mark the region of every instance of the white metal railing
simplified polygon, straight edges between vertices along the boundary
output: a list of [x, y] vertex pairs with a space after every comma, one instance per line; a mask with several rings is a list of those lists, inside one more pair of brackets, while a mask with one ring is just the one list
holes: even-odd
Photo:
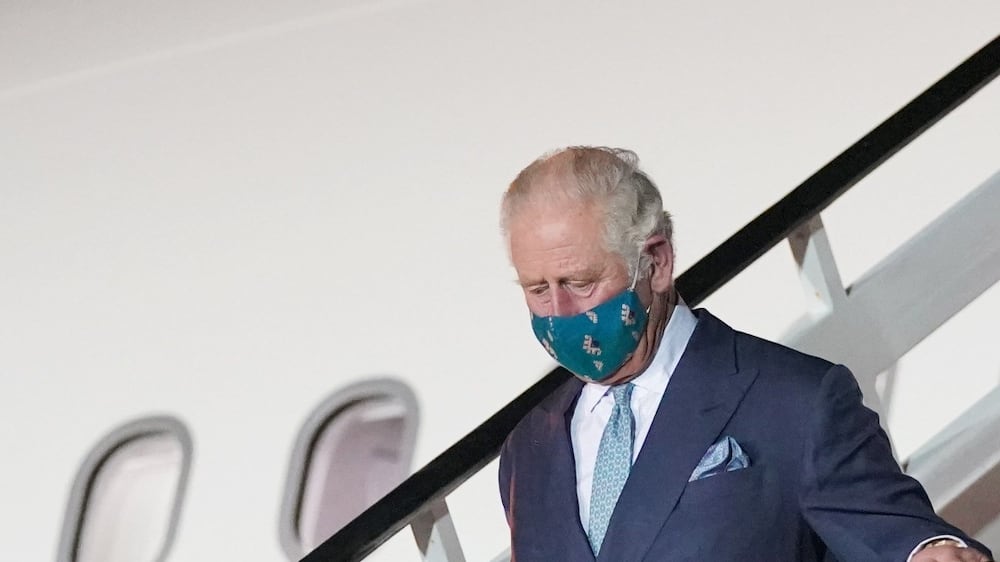
[[892, 398], [891, 385], [880, 395], [875, 390], [876, 375], [891, 370], [898, 359], [1000, 279], [1000, 238], [996, 221], [1000, 215], [1000, 176], [998, 172], [871, 269], [846, 291], [842, 285], [826, 235], [818, 216], [789, 237], [808, 299], [814, 301], [809, 314], [781, 340], [788, 345], [804, 352], [845, 362], [858, 379], [870, 407], [884, 415]]
[[[875, 266], [847, 290], [843, 288], [823, 226], [818, 216], [789, 237], [808, 299], [813, 302], [809, 313], [782, 340], [797, 350], [842, 361], [854, 371], [869, 406], [878, 411], [884, 426], [894, 396], [895, 363], [917, 344], [1000, 280], [1000, 231], [996, 222], [1000, 214], [1000, 175], [999, 171]], [[931, 436], [904, 464], [908, 473], [921, 481], [942, 516], [985, 543], [1000, 544], [1000, 387], [974, 404], [936, 436]], [[881, 372], [889, 379], [878, 393], [876, 379]]]
[[465, 557], [445, 500], [441, 499], [420, 514], [412, 521], [411, 528], [423, 559], [429, 561], [452, 562], [465, 562]]
[[1000, 518], [996, 517], [1000, 510], [1000, 386], [980, 399], [936, 436], [910, 457], [907, 472], [921, 481], [939, 512], [945, 519], [977, 537], [983, 543], [995, 547], [1000, 544]]

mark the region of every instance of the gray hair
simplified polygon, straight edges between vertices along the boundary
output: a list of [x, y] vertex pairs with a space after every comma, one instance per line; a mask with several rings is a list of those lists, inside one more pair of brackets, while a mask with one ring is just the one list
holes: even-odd
[[520, 172], [504, 195], [501, 207], [501, 229], [509, 243], [509, 225], [511, 220], [524, 205], [543, 199], [561, 196], [584, 202], [596, 202], [602, 206], [604, 217], [604, 238], [607, 250], [620, 256], [626, 262], [630, 278], [638, 273], [641, 278], [650, 270], [651, 257], [641, 251], [650, 235], [662, 234], [672, 246], [672, 219], [663, 209], [662, 198], [656, 186], [644, 172], [639, 169], [639, 159], [633, 151], [617, 148], [577, 146], [561, 149], [544, 155]]

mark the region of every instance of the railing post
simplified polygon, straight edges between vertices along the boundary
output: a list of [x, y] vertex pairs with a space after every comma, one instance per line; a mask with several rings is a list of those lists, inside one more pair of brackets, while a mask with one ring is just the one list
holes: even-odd
[[491, 562], [511, 562], [511, 549], [507, 547], [501, 554], [494, 558]]
[[835, 307], [846, 299], [846, 293], [820, 215], [816, 214], [801, 226], [790, 233], [788, 240], [800, 272], [800, 278], [806, 293], [808, 310], [812, 316], [817, 317], [832, 313]]
[[445, 500], [442, 499], [429, 505], [429, 507], [414, 517], [411, 523], [411, 528], [425, 562], [465, 562], [465, 558], [452, 520]]

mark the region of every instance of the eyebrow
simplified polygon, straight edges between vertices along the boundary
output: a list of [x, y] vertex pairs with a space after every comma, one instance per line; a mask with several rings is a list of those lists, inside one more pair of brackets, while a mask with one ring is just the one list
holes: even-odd
[[[596, 281], [601, 272], [599, 268], [595, 268], [572, 273], [573, 274], [560, 276], [556, 281], [560, 284], [571, 281], [583, 280], [591, 282]], [[538, 280], [529, 280], [523, 281], [517, 278], [514, 282], [522, 288], [549, 283], [545, 279]]]

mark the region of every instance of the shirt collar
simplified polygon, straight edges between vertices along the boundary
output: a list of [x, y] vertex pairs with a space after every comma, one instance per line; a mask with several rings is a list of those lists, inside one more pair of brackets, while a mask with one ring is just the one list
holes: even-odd
[[[650, 364], [640, 375], [629, 382], [647, 392], [662, 395], [682, 355], [698, 321], [696, 317], [683, 301], [679, 301], [672, 313], [658, 347]], [[592, 411], [609, 390], [609, 386], [593, 382], [584, 385], [579, 398], [580, 405], [588, 412]]]

